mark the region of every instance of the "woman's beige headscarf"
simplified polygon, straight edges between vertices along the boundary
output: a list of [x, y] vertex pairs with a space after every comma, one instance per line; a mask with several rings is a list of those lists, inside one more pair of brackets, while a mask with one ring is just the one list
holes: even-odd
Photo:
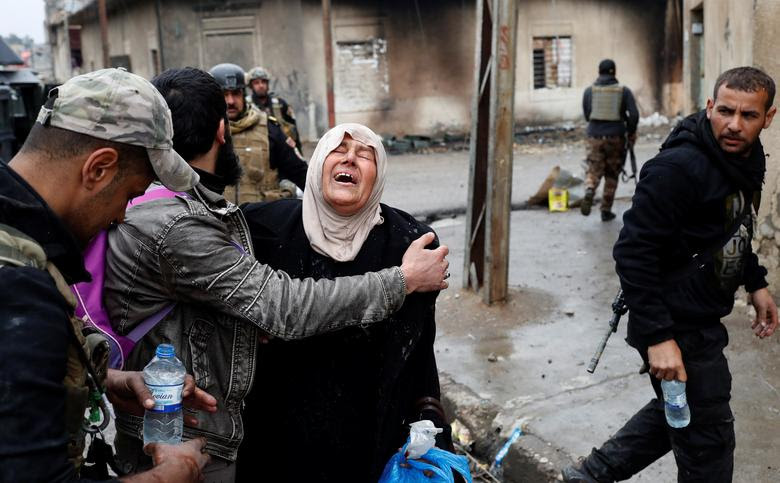
[[[373, 227], [383, 222], [379, 203], [383, 192], [387, 157], [380, 137], [367, 127], [354, 123], [344, 123], [331, 129], [322, 136], [309, 163], [303, 199], [303, 221], [304, 229], [312, 247], [316, 252], [341, 262], [353, 260]], [[376, 161], [376, 177], [370, 197], [361, 210], [351, 216], [341, 216], [325, 201], [322, 191], [322, 174], [325, 158], [341, 144], [346, 133], [354, 139], [373, 148]]]

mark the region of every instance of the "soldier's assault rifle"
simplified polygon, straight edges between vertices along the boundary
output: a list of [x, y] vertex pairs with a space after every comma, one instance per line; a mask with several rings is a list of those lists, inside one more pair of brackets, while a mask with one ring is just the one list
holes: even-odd
[[626, 313], [628, 309], [625, 303], [622, 289], [618, 291], [618, 292], [612, 304], [613, 315], [609, 323], [609, 328], [600, 342], [597, 349], [592, 358], [588, 366], [587, 371], [592, 374], [595, 370], [599, 362], [610, 336], [617, 331], [618, 325], [621, 317]]
[[633, 179], [637, 184], [637, 170], [636, 157], [634, 149], [634, 144], [627, 140], [626, 143], [626, 149], [629, 156], [630, 163], [631, 169], [631, 174], [632, 175], [628, 176], [624, 169], [622, 175], [622, 180], [624, 183], [631, 179]]

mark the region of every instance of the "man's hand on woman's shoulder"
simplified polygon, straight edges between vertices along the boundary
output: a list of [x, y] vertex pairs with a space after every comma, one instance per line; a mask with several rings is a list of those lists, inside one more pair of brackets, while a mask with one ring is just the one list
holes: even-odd
[[448, 269], [449, 263], [446, 259], [449, 250], [446, 245], [442, 245], [435, 249], [431, 250], [424, 248], [435, 240], [435, 233], [429, 232], [412, 242], [403, 257], [401, 268], [407, 285], [407, 293], [436, 291], [445, 289], [449, 286], [446, 280], [449, 275]]

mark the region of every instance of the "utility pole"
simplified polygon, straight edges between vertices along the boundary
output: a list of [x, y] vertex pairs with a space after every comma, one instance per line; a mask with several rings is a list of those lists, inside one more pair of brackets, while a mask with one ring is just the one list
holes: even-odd
[[326, 85], [327, 111], [328, 113], [328, 125], [330, 129], [335, 126], [334, 88], [333, 58], [332, 43], [332, 31], [331, 8], [330, 0], [322, 0], [323, 22], [323, 29], [325, 49]]
[[482, 293], [483, 301], [488, 304], [505, 300], [508, 290], [509, 235], [510, 222], [514, 131], [514, 103], [517, 25], [517, 0], [477, 0], [477, 14], [475, 56], [474, 93], [472, 100], [472, 123], [470, 141], [470, 158], [469, 185], [464, 262], [464, 287]]
[[106, 0], [98, 0], [98, 9], [101, 37], [102, 50], [103, 64], [103, 68], [107, 68], [110, 67], [109, 47], [108, 38], [108, 24], [106, 4]]

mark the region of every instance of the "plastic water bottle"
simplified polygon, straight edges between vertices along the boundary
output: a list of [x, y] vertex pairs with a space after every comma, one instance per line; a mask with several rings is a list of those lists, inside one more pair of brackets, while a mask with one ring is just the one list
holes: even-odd
[[182, 393], [186, 370], [181, 361], [175, 357], [174, 347], [169, 344], [160, 344], [156, 350], [156, 355], [143, 370], [143, 377], [146, 385], [153, 395], [155, 404], [153, 408], [145, 411], [143, 431], [144, 444], [155, 442], [177, 444], [181, 442], [183, 426], [182, 401]]
[[503, 460], [507, 454], [511, 446], [520, 436], [524, 434], [523, 427], [526, 423], [522, 422], [519, 426], [515, 427], [510, 436], [498, 452], [490, 467], [490, 473], [494, 476], [500, 478], [503, 476], [503, 465], [502, 467]]
[[664, 397], [665, 405], [665, 414], [667, 422], [671, 428], [685, 428], [690, 422], [690, 409], [688, 405], [685, 391], [686, 383], [675, 380], [671, 381], [663, 380], [661, 386]]

